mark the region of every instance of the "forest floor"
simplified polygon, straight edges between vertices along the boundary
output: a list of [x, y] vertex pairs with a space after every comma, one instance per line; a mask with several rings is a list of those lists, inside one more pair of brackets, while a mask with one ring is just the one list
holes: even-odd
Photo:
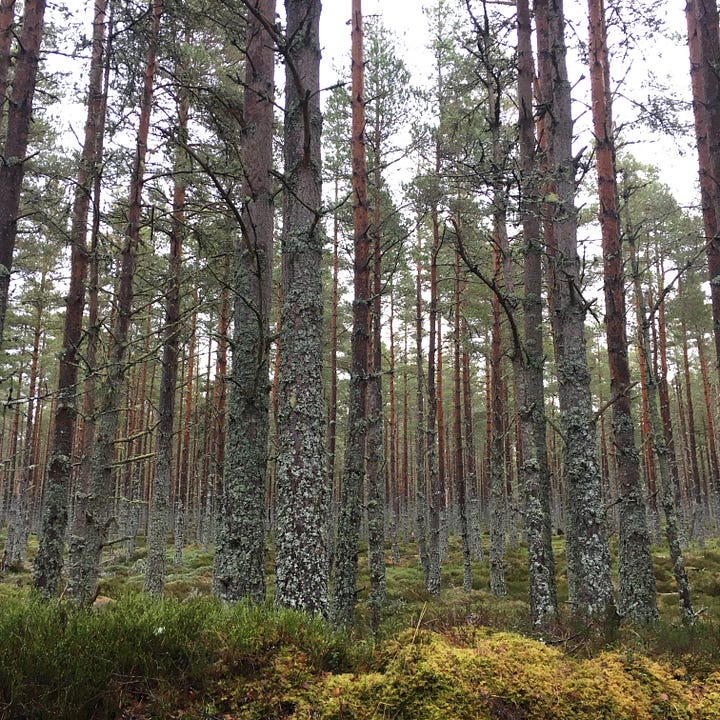
[[[442, 572], [443, 589], [438, 599], [426, 593], [414, 546], [401, 547], [401, 562], [387, 567], [387, 597], [379, 630], [372, 632], [367, 602], [369, 583], [362, 555], [357, 622], [350, 632], [337, 633], [320, 620], [268, 607], [222, 607], [211, 598], [212, 555], [187, 547], [179, 568], [169, 560], [165, 598], [160, 602], [143, 596], [144, 548], [129, 559], [116, 554], [105, 559], [99, 593], [109, 598], [101, 610], [77, 609], [63, 602], [42, 603], [33, 596], [30, 566], [11, 568], [0, 576], [0, 720], [86, 720], [123, 719], [266, 720], [274, 718], [393, 718], [411, 720], [623, 718], [720, 718], [720, 541], [685, 551], [697, 617], [694, 626], [681, 625], [670, 560], [660, 547], [654, 553], [661, 620], [653, 627], [575, 624], [564, 613], [554, 627], [534, 632], [528, 620], [526, 550], [521, 546], [508, 550], [506, 560], [507, 598], [494, 598], [488, 591], [487, 563], [473, 562], [473, 591], [462, 591], [462, 560], [453, 540]], [[565, 609], [564, 542], [556, 537], [560, 604]]]

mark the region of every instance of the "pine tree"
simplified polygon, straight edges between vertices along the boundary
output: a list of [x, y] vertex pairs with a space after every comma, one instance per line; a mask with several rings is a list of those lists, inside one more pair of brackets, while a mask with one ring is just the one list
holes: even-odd
[[215, 594], [227, 601], [237, 601], [245, 596], [259, 603], [265, 599], [265, 497], [269, 419], [269, 349], [274, 207], [273, 198], [272, 159], [274, 79], [274, 58], [273, 39], [268, 29], [275, 17], [275, 0], [263, 0], [248, 7], [244, 117], [248, 125], [242, 144], [244, 206], [241, 231], [235, 250], [234, 325], [229, 401], [229, 417], [222, 503], [213, 578]]
[[[26, 164], [26, 156], [44, 20], [46, 0], [25, 0], [22, 29], [17, 48], [17, 56], [13, 70], [12, 89], [7, 111], [7, 125], [0, 169], [0, 344], [3, 339], [4, 329], [21, 196]], [[9, 64], [10, 45], [4, 42], [0, 46], [0, 88], [6, 84]], [[12, 17], [12, 9], [4, 5], [2, 16], [4, 24], [8, 12]], [[8, 28], [0, 28], [4, 36]]]
[[626, 325], [626, 310], [615, 157], [605, 9], [603, 0], [589, 0], [590, 38], [589, 44], [592, 105], [601, 229], [603, 247], [606, 332], [610, 373], [610, 389], [613, 412], [613, 434], [621, 499], [620, 510], [618, 561], [619, 585], [619, 613], [639, 623], [654, 622], [658, 617], [655, 582], [644, 496], [640, 473], [640, 458], [635, 445], [634, 433], [635, 423], [631, 408], [630, 390], [631, 386]]
[[368, 206], [368, 184], [365, 147], [365, 106], [362, 0], [353, 0], [351, 24], [352, 32], [352, 90], [352, 185], [354, 232], [354, 273], [353, 326], [351, 344], [352, 367], [348, 403], [348, 417], [337, 544], [335, 556], [331, 616], [336, 626], [349, 626], [353, 624], [356, 599], [357, 558], [361, 515], [363, 481], [366, 469], [365, 462], [369, 419], [368, 389], [370, 358], [369, 334], [370, 328], [370, 230]]
[[110, 506], [114, 442], [119, 422], [120, 400], [127, 363], [127, 353], [134, 292], [133, 286], [135, 267], [140, 235], [143, 180], [155, 80], [157, 44], [163, 7], [162, 0], [153, 0], [151, 32], [145, 62], [140, 114], [131, 178], [127, 222], [120, 262], [120, 274], [109, 366], [98, 393], [98, 410], [100, 414], [91, 456], [87, 491], [80, 494], [76, 502], [75, 516], [69, 544], [68, 593], [79, 604], [89, 603], [94, 595], [99, 569], [101, 552], [107, 541], [111, 521]]
[[564, 446], [564, 478], [567, 512], [567, 549], [569, 600], [573, 613], [579, 616], [602, 617], [615, 611], [606, 526], [601, 494], [600, 474], [596, 446], [595, 420], [591, 397], [584, 328], [586, 304], [581, 292], [580, 264], [577, 248], [577, 224], [575, 166], [571, 148], [572, 140], [571, 90], [566, 67], [565, 23], [562, 0], [535, 0], [535, 12], [538, 34], [541, 121], [543, 126], [548, 178], [553, 190], [550, 194], [549, 225], [553, 234], [553, 245], [549, 249], [549, 288], [556, 348], [561, 418]]
[[324, 406], [322, 382], [322, 346], [323, 308], [321, 278], [323, 235], [322, 230], [319, 83], [320, 48], [319, 43], [320, 0], [286, 0], [287, 38], [284, 54], [286, 65], [286, 98], [284, 136], [284, 210], [282, 244], [282, 300], [280, 340], [278, 434], [276, 604], [313, 613], [326, 613], [328, 598], [328, 493]]

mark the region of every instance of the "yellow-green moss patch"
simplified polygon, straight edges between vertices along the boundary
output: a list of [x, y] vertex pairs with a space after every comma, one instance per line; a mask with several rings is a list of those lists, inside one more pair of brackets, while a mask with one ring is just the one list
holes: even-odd
[[408, 631], [385, 643], [381, 649], [376, 672], [327, 676], [311, 700], [300, 700], [296, 717], [354, 720], [393, 718], [397, 720], [551, 720], [701, 720], [720, 717], [720, 672], [712, 676], [705, 683], [692, 685], [682, 680], [682, 673], [634, 653], [607, 652], [588, 660], [573, 659], [542, 643], [509, 633], [495, 632], [481, 628], [458, 628], [444, 635], [425, 631]]

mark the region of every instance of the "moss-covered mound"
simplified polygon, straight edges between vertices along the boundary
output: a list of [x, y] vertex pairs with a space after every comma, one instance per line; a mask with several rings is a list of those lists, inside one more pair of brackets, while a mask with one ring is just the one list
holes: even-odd
[[461, 628], [444, 635], [428, 632], [406, 632], [383, 646], [377, 672], [327, 676], [316, 698], [300, 707], [294, 717], [361, 719], [393, 717], [399, 720], [475, 720], [495, 718], [510, 720], [616, 719], [620, 720], [720, 718], [720, 677], [714, 675], [701, 685], [692, 685], [664, 666], [636, 654], [607, 652], [589, 660], [575, 660], [544, 644], [515, 635], [478, 628]]

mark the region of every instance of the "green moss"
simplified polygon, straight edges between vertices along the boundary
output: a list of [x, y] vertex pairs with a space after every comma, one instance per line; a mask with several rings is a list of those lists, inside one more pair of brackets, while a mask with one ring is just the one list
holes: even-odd
[[720, 705], [720, 674], [713, 675], [706, 686], [690, 684], [671, 668], [633, 653], [606, 652], [595, 658], [577, 660], [539, 642], [508, 633], [500, 633], [481, 628], [463, 628], [444, 635], [422, 631], [409, 631], [384, 644], [374, 672], [328, 676], [322, 683], [319, 694], [312, 701], [301, 703], [294, 717], [345, 718], [360, 720], [381, 717], [418, 720], [506, 718], [529, 720], [582, 720], [588, 718], [604, 718], [616, 720], [688, 720], [720, 716], [713, 714]]

